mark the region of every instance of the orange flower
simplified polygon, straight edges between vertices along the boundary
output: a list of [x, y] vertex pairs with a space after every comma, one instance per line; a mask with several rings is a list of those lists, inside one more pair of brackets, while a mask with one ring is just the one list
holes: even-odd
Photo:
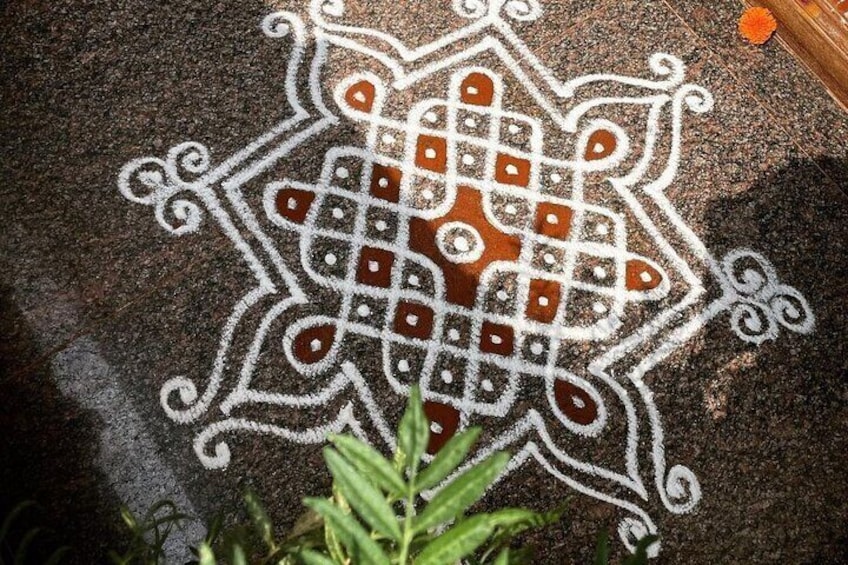
[[777, 22], [771, 12], [768, 8], [758, 7], [751, 7], [746, 10], [739, 19], [739, 31], [742, 36], [751, 43], [755, 45], [761, 45], [769, 40], [777, 28]]

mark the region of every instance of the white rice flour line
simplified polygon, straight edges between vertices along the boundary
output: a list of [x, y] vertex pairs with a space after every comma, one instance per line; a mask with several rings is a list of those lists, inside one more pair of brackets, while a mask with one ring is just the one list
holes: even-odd
[[[574, 459], [556, 445], [541, 414], [535, 408], [475, 455], [469, 465], [504, 447], [522, 445], [508, 468], [509, 472], [532, 458], [569, 487], [619, 507], [632, 516], [623, 519], [618, 532], [627, 545], [657, 526], [639, 506], [578, 481], [574, 473], [614, 483], [648, 501], [638, 462], [639, 419], [628, 389], [608, 369], [660, 334], [655, 349], [633, 365], [626, 378], [638, 392], [649, 418], [655, 485], [666, 508], [675, 513], [689, 512], [702, 496], [695, 474], [678, 464], [667, 471], [660, 415], [641, 377], [723, 311], [731, 311], [731, 327], [740, 338], [756, 344], [778, 337], [780, 326], [799, 333], [811, 333], [815, 320], [805, 298], [794, 288], [781, 284], [770, 262], [750, 250], [734, 250], [721, 261], [715, 259], [666, 198], [663, 190], [673, 181], [679, 165], [683, 104], [698, 114], [711, 110], [713, 100], [705, 89], [685, 83], [685, 64], [669, 54], [652, 55], [648, 65], [659, 80], [596, 73], [561, 82], [542, 64], [514, 32], [507, 20], [529, 22], [541, 16], [541, 4], [534, 0], [453, 0], [453, 10], [471, 23], [415, 50], [382, 31], [327, 22], [345, 17], [343, 0], [312, 0], [309, 10], [315, 47], [307, 80], [312, 111], [302, 105], [297, 86], [310, 33], [297, 15], [286, 12], [271, 13], [261, 24], [266, 36], [292, 39], [284, 90], [294, 114], [212, 169], [208, 149], [195, 142], [180, 143], [163, 159], [147, 157], [129, 162], [119, 176], [119, 189], [129, 200], [153, 207], [157, 222], [176, 236], [199, 230], [202, 213], [198, 204], [179, 195], [189, 192], [205, 206], [244, 257], [259, 283], [236, 304], [224, 327], [209, 381], [202, 394], [188, 377], [173, 377], [161, 388], [161, 402], [169, 418], [187, 424], [207, 414], [221, 391], [233, 339], [246, 313], [271, 299], [272, 303], [255, 329], [235, 384], [218, 407], [227, 418], [205, 426], [195, 439], [195, 451], [208, 469], [225, 467], [232, 455], [220, 435], [240, 430], [274, 435], [296, 443], [322, 443], [327, 433], [348, 429], [367, 440], [356, 411], [359, 402], [387, 449], [394, 449], [392, 431], [355, 364], [349, 362], [317, 392], [296, 396], [251, 389], [252, 377], [267, 334], [281, 314], [309, 299], [243, 195], [240, 188], [340, 119], [324, 105], [322, 73], [330, 44], [379, 60], [395, 77], [390, 89], [405, 90], [439, 72], [491, 51], [545, 113], [563, 131], [577, 134], [574, 159], [562, 161], [545, 156], [541, 125], [532, 118], [501, 109], [502, 79], [484, 67], [466, 67], [453, 74], [446, 98], [419, 101], [405, 122], [382, 117], [382, 103], [391, 93], [373, 73], [352, 75], [336, 87], [335, 104], [352, 119], [368, 123], [364, 150], [352, 147], [331, 149], [318, 184], [288, 180], [268, 185], [263, 196], [264, 216], [271, 224], [299, 233], [303, 275], [342, 294], [342, 307], [337, 317], [311, 316], [291, 324], [284, 340], [285, 356], [302, 374], [318, 374], [336, 362], [343, 335], [350, 332], [383, 340], [383, 370], [395, 392], [405, 394], [409, 387], [395, 375], [391, 345], [420, 347], [416, 340], [389, 331], [398, 303], [409, 299], [434, 311], [433, 335], [440, 335], [448, 315], [463, 315], [471, 322], [471, 344], [480, 340], [484, 321], [516, 327], [518, 351], [532, 331], [551, 336], [544, 365], [513, 357], [500, 357], [442, 342], [426, 351], [422, 383], [428, 384], [439, 350], [466, 360], [468, 368], [462, 399], [432, 391], [426, 398], [458, 407], [464, 428], [472, 414], [505, 417], [524, 376], [545, 381], [549, 405], [562, 425], [579, 436], [594, 437], [604, 429], [608, 411], [594, 384], [556, 365], [561, 340], [606, 340], [616, 335], [626, 302], [666, 297], [671, 280], [660, 264], [641, 257], [661, 274], [663, 284], [647, 294], [624, 289], [624, 263], [637, 256], [627, 253], [624, 218], [583, 200], [582, 179], [589, 172], [609, 170], [626, 158], [631, 143], [625, 131], [609, 120], [580, 121], [592, 109], [613, 105], [639, 105], [649, 108], [644, 153], [632, 172], [608, 181], [688, 288], [684, 297], [617, 342], [587, 367], [588, 373], [612, 391], [628, 415], [624, 474]], [[479, 138], [459, 132], [457, 112], [473, 110], [459, 99], [459, 81], [473, 72], [488, 76], [495, 88], [484, 152], [484, 180], [491, 189], [482, 199], [485, 220], [505, 234], [521, 236], [520, 263], [495, 261], [482, 273], [473, 310], [449, 304], [439, 268], [432, 261], [408, 249], [408, 218], [434, 219], [446, 214], [456, 202], [458, 187], [481, 182], [459, 172], [458, 144], [479, 144]], [[522, 312], [529, 300], [526, 283], [532, 278], [566, 283], [563, 292], [586, 291], [613, 301], [609, 317], [592, 328], [564, 326], [566, 299], [561, 301], [553, 326], [482, 310], [483, 298], [498, 273], [513, 273], [519, 282], [516, 300]], [[573, 232], [580, 233], [588, 217], [604, 218], [614, 226], [614, 245], [537, 235], [527, 241], [525, 229], [510, 225], [491, 207], [493, 194], [526, 200], [532, 216], [541, 203], [559, 204], [573, 210]], [[382, 208], [396, 216], [398, 232], [395, 242], [377, 246], [395, 255], [391, 289], [363, 288], [354, 281], [356, 251], [367, 243], [365, 209]], [[358, 193], [334, 187], [335, 162], [342, 155], [397, 168], [403, 174], [400, 203], [390, 206], [366, 194], [370, 168], [363, 172]], [[299, 431], [229, 415], [237, 407], [249, 404], [319, 410], [348, 390], [350, 400], [316, 426]], [[692, 254], [706, 265], [721, 287], [724, 295], [698, 312], [692, 312], [705, 292], [702, 282], [643, 208], [645, 197], [655, 204]], [[330, 323], [337, 329], [336, 340], [323, 362], [307, 367], [292, 354], [292, 335], [317, 323]], [[315, 237], [353, 242], [343, 280], [330, 279], [311, 268], [309, 251]], [[560, 379], [581, 387], [598, 406], [598, 417], [588, 426], [565, 419], [555, 404], [553, 386]], [[316, 203], [303, 227], [281, 219], [273, 204], [277, 192], [286, 186], [315, 193]], [[319, 204], [332, 195], [353, 201], [357, 211], [352, 235], [316, 226]], [[415, 141], [420, 135], [446, 136], [448, 169], [443, 176], [414, 167]], [[574, 280], [579, 254], [610, 258], [617, 269], [613, 288]], [[563, 113], [555, 101], [571, 99], [584, 85], [614, 83], [650, 92], [644, 96], [595, 98], [576, 103]], [[353, 291], [389, 301], [382, 329], [351, 320]], [[496, 403], [477, 401], [479, 363], [485, 362], [508, 372], [508, 386]], [[527, 188], [495, 181], [495, 150], [531, 164]], [[643, 179], [654, 159], [662, 114], [671, 106], [671, 146], [664, 172], [652, 182]], [[415, 176], [445, 184], [445, 197], [432, 209], [412, 205]], [[500, 123], [506, 119], [522, 123], [531, 130], [529, 152], [500, 145]], [[435, 295], [399, 288], [406, 262], [422, 265], [433, 281]], [[346, 106], [345, 90], [363, 79], [375, 88], [374, 107], [369, 115]], [[572, 193], [568, 198], [542, 191], [541, 167], [553, 168], [572, 178]], [[595, 162], [583, 158], [591, 135], [602, 128], [615, 137], [615, 152]], [[533, 245], [543, 245], [563, 255], [561, 270], [548, 272], [531, 265]], [[403, 159], [384, 157], [376, 149], [384, 129], [406, 136]], [[420, 125], [433, 108], [446, 110], [447, 131]], [[355, 36], [387, 45], [387, 52], [358, 41]], [[254, 250], [246, 234], [260, 243]], [[206, 449], [216, 441], [212, 456]], [[217, 195], [220, 184], [226, 201]]]

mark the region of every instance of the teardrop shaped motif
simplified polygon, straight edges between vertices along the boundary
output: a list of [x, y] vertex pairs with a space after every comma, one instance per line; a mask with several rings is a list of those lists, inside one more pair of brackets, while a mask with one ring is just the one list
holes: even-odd
[[555, 399], [559, 408], [568, 419], [579, 425], [589, 425], [595, 421], [598, 415], [598, 408], [596, 403], [589, 394], [584, 389], [574, 384], [564, 380], [556, 380], [554, 387], [554, 391]]
[[334, 326], [327, 324], [307, 328], [303, 330], [294, 338], [292, 349], [294, 356], [301, 362], [307, 364], [314, 364], [324, 359], [332, 347], [335, 339], [336, 328]]

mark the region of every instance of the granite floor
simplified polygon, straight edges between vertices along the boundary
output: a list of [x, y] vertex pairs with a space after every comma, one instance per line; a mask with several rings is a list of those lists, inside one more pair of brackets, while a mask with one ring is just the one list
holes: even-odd
[[[284, 265], [303, 280], [297, 237], [261, 217], [268, 208], [267, 188], [287, 178], [306, 179], [322, 174], [326, 150], [338, 144], [362, 144], [364, 128], [341, 120], [251, 174], [236, 189], [262, 229], [253, 231], [243, 215], [230, 227], [199, 191], [185, 207], [165, 208], [161, 220], [177, 227], [201, 212], [197, 231], [175, 236], [157, 222], [154, 207], [129, 201], [117, 186], [125, 164], [143, 156], [162, 158], [187, 139], [208, 147], [215, 167], [296, 113], [286, 92], [293, 89], [307, 99], [311, 84], [328, 91], [352, 73], [370, 72], [384, 81], [396, 79], [374, 58], [333, 46], [317, 84], [307, 70], [288, 77], [287, 62], [297, 47], [294, 37], [268, 38], [259, 25], [273, 10], [290, 10], [309, 22], [308, 3], [278, 0], [55, 2], [0, 2], [2, 78], [0, 166], [0, 387], [0, 511], [25, 498], [38, 499], [57, 538], [76, 544], [75, 563], [103, 563], [107, 548], [120, 544], [118, 505], [140, 509], [166, 497], [203, 519], [234, 505], [245, 483], [261, 492], [282, 529], [297, 517], [300, 499], [328, 489], [319, 446], [259, 433], [229, 432], [205, 442], [206, 466], [193, 448], [197, 436], [221, 418], [220, 401], [189, 424], [179, 424], [163, 410], [159, 391], [175, 377], [185, 376], [206, 390], [226, 326], [265, 273]], [[776, 40], [759, 49], [742, 43], [734, 30], [740, 2], [684, 0], [539, 0], [540, 17], [524, 17], [537, 3], [511, 2], [501, 8], [513, 34], [560, 81], [597, 72], [650, 78], [649, 57], [658, 51], [686, 64], [685, 82], [702, 86], [714, 100], [710, 111], [685, 113], [677, 150], [670, 133], [657, 137], [657, 152], [680, 156], [674, 179], [661, 193], [675, 213], [653, 202], [617, 198], [600, 179], [587, 175], [584, 197], [636, 224], [649, 215], [659, 232], [632, 229], [628, 249], [648, 257], [666, 247], [675, 249], [657, 263], [674, 275], [666, 301], [679, 300], [685, 273], [705, 282], [698, 300], [611, 367], [629, 398], [648, 398], [632, 416], [602, 393], [609, 406], [609, 431], [594, 439], [560, 429], [551, 440], [580, 460], [620, 470], [630, 422], [639, 424], [633, 449], [645, 492], [595, 476], [558, 480], [531, 459], [500, 481], [480, 506], [509, 503], [547, 509], [568, 500], [567, 523], [532, 536], [542, 563], [588, 563], [598, 531], [647, 515], [663, 540], [657, 563], [844, 563], [848, 557], [848, 366], [845, 352], [848, 212], [848, 117]], [[782, 292], [791, 286], [804, 302], [768, 305], [760, 325], [775, 322], [773, 339], [740, 339], [738, 302], [721, 302], [730, 288], [709, 273], [739, 249], [753, 249], [769, 261]], [[427, 44], [473, 21], [476, 2], [464, 2], [465, 18], [447, 2], [346, 1], [341, 24], [386, 30], [410, 46]], [[297, 317], [340, 316], [334, 294], [306, 285], [309, 302], [291, 308], [271, 327], [252, 368], [252, 387], [292, 395], [314, 392], [320, 377], [297, 372], [283, 345]], [[279, 298], [266, 295], [245, 306], [222, 367], [222, 390], [233, 390], [264, 315], [287, 293], [283, 276]], [[309, 410], [261, 403], [237, 407], [238, 418], [301, 429], [323, 422], [356, 396], [352, 388]], [[549, 126], [552, 119], [523, 88], [527, 82], [491, 53], [481, 53], [470, 61], [503, 77], [503, 106]], [[494, 438], [517, 411], [546, 402], [546, 392], [519, 390], [509, 408], [479, 420]], [[614, 337], [562, 350], [559, 362], [579, 374], [616, 343]], [[398, 113], [424, 96], [445, 97], [447, 73], [387, 102], [386, 113]], [[645, 150], [645, 110], [626, 106], [602, 117], [643, 136], [633, 136], [633, 151]], [[379, 339], [346, 341], [337, 360], [380, 366]], [[385, 384], [368, 379], [376, 402], [392, 424], [403, 400]], [[701, 497], [656, 468], [658, 448], [663, 464], [684, 466], [697, 476]], [[635, 306], [619, 332], [639, 331], [634, 320], [657, 315], [663, 301]], [[547, 127], [546, 156], [559, 157], [574, 140]], [[590, 96], [628, 96], [633, 85], [588, 84]], [[816, 322], [799, 332], [780, 321], [803, 313], [806, 304]], [[226, 469], [213, 469], [215, 445], [224, 437], [231, 456]], [[627, 372], [656, 357], [656, 364], [631, 382]], [[365, 44], [390, 52], [387, 42], [368, 36]], [[194, 540], [202, 530], [198, 522], [179, 535]], [[689, 513], [674, 504], [677, 498], [697, 502]], [[317, 48], [305, 38], [303, 55], [308, 62]], [[616, 559], [625, 554], [624, 544], [613, 534]], [[662, 164], [651, 164], [645, 174], [662, 177]], [[663, 420], [659, 441], [650, 408]], [[278, 135], [261, 151], [273, 152]]]

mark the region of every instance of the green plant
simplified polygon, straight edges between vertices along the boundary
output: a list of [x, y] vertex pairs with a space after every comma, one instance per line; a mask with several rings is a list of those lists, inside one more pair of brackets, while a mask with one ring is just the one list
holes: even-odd
[[150, 564], [159, 564], [165, 557], [164, 546], [174, 527], [181, 527], [182, 523], [191, 517], [180, 512], [174, 503], [169, 500], [163, 500], [152, 506], [140, 520], [126, 507], [121, 507], [121, 517], [131, 534], [130, 544], [125, 553], [121, 554], [114, 551], [110, 552], [110, 559], [115, 565]]
[[[36, 526], [28, 529], [21, 535], [15, 546], [10, 540], [10, 534], [14, 524], [27, 510], [39, 508], [35, 501], [24, 501], [15, 506], [4, 519], [0, 528], [0, 565], [12, 564], [17, 565], [30, 562], [31, 558], [29, 553], [30, 549], [35, 546], [35, 542], [50, 531], [45, 528]], [[51, 552], [44, 561], [45, 565], [56, 565], [70, 552], [70, 546], [62, 546]]]
[[[264, 544], [265, 553], [258, 563], [300, 563], [315, 565], [358, 563], [380, 565], [398, 564], [435, 565], [455, 563], [462, 559], [473, 565], [495, 564], [500, 565], [524, 562], [529, 554], [528, 549], [516, 550], [509, 546], [515, 537], [525, 531], [555, 523], [561, 519], [562, 511], [540, 513], [522, 509], [508, 508], [489, 513], [465, 514], [502, 472], [511, 457], [506, 453], [496, 453], [454, 478], [425, 504], [421, 500], [421, 493], [439, 485], [461, 465], [480, 434], [480, 428], [472, 428], [450, 439], [425, 468], [420, 464], [429, 440], [429, 423], [424, 413], [419, 390], [414, 386], [398, 431], [398, 448], [391, 462], [373, 448], [351, 436], [337, 435], [330, 438], [332, 446], [325, 449], [324, 458], [333, 477], [333, 495], [328, 498], [306, 498], [305, 503], [311, 510], [287, 539], [276, 541], [270, 521], [255, 496], [250, 492], [246, 499], [249, 512]], [[248, 551], [237, 543], [230, 543], [224, 550], [227, 560], [234, 565], [247, 563]], [[217, 562], [210, 544], [205, 543], [199, 553], [201, 565]]]
[[[509, 462], [510, 456], [501, 451], [474, 465], [445, 484], [427, 503], [420, 495], [439, 486], [459, 469], [482, 431], [473, 427], [451, 438], [426, 467], [420, 464], [429, 441], [429, 427], [418, 388], [413, 387], [397, 433], [397, 449], [391, 461], [362, 441], [348, 435], [332, 435], [323, 456], [334, 479], [331, 497], [306, 499], [308, 510], [285, 537], [278, 539], [275, 528], [257, 495], [249, 489], [243, 497], [252, 528], [242, 525], [224, 529], [220, 515], [208, 526], [206, 539], [194, 550], [195, 564], [266, 565], [449, 565], [462, 562], [468, 565], [506, 565], [530, 562], [530, 547], [515, 547], [515, 538], [526, 531], [560, 522], [563, 510], [543, 513], [509, 507], [489, 513], [467, 514]], [[186, 518], [168, 501], [157, 504], [139, 521], [126, 508], [121, 513], [133, 536], [127, 554], [111, 556], [116, 564], [158, 565], [164, 557], [162, 548], [171, 531]], [[641, 565], [647, 563], [647, 550], [657, 537], [650, 536], [639, 541], [635, 553], [621, 565]], [[604, 532], [598, 540], [595, 565], [609, 565], [608, 537]]]

